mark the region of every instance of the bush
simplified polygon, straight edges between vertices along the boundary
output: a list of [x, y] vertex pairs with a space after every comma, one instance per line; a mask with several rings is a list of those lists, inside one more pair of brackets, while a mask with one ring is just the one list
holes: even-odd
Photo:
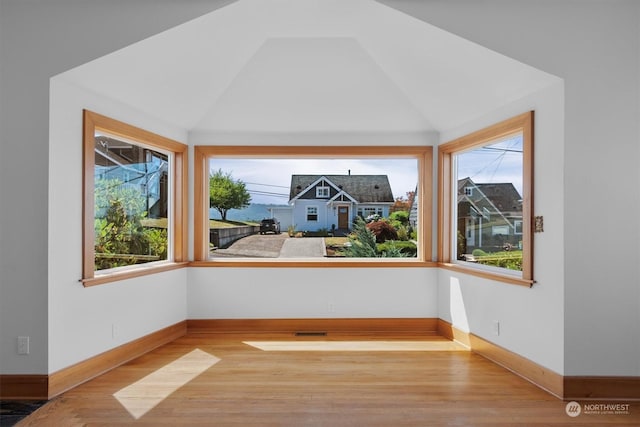
[[405, 241], [388, 241], [377, 245], [377, 250], [382, 253], [387, 253], [395, 249], [399, 251], [403, 256], [410, 257], [417, 257], [417, 246], [413, 242]]
[[409, 224], [409, 212], [405, 211], [395, 211], [389, 215], [389, 220], [392, 225], [397, 229], [401, 227], [407, 227]]
[[403, 241], [408, 241], [409, 239], [409, 233], [407, 228], [403, 226], [399, 226], [401, 227], [397, 228], [397, 232], [398, 240]]
[[481, 249], [475, 249], [472, 251], [472, 255], [475, 257], [478, 257], [487, 256], [487, 253]]
[[366, 226], [374, 235], [377, 243], [382, 243], [388, 240], [398, 240], [398, 235], [396, 229], [390, 224], [384, 221], [376, 221], [367, 224]]
[[376, 239], [374, 234], [368, 228], [362, 218], [358, 217], [355, 222], [353, 232], [349, 237], [350, 246], [347, 246], [344, 250], [345, 257], [363, 257], [367, 258], [372, 257], [378, 257], [376, 246]]
[[315, 231], [305, 231], [304, 234], [305, 237], [326, 237], [330, 236], [329, 230], [325, 228]]

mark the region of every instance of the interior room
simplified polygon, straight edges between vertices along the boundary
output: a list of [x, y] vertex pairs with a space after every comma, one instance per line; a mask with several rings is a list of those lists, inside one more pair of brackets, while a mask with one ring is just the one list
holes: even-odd
[[[294, 332], [320, 332], [327, 336], [420, 337], [457, 345], [543, 391], [564, 408], [563, 401], [632, 402], [640, 398], [640, 268], [640, 223], [624, 214], [640, 209], [638, 162], [640, 158], [640, 5], [633, 1], [531, 1], [269, 0], [132, 1], [128, 2], [57, 0], [38, 3], [0, 0], [0, 131], [3, 153], [0, 157], [0, 398], [51, 400], [102, 374], [192, 334], [245, 334], [253, 342], [259, 333], [293, 337]], [[233, 154], [236, 148], [268, 157], [270, 153], [356, 153], [424, 149], [419, 186], [420, 248], [417, 260], [354, 262], [255, 261], [217, 262], [208, 258], [202, 153], [216, 153], [216, 147]], [[123, 274], [93, 274], [86, 206], [93, 193], [86, 178], [87, 113], [110, 119], [117, 129], [134, 129], [174, 141], [185, 161], [179, 164], [173, 220], [181, 221], [166, 264], [158, 269], [141, 267]], [[455, 261], [455, 232], [451, 232], [446, 160], [458, 144], [524, 115], [531, 118], [525, 184], [523, 238], [527, 260], [520, 275], [495, 274]], [[217, 362], [200, 353], [189, 354], [210, 368]], [[640, 414], [640, 406], [633, 402], [624, 423]]]

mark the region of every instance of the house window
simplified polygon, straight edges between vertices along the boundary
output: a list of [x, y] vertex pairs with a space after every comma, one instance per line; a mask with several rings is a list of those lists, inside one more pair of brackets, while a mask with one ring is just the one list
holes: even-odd
[[[531, 219], [533, 206], [532, 194], [533, 182], [533, 111], [513, 118], [439, 146], [439, 198], [438, 257], [445, 267], [493, 278], [506, 282], [529, 285], [533, 283]], [[483, 212], [480, 217], [475, 212]]]
[[306, 209], [306, 217], [307, 221], [313, 222], [318, 221], [318, 208], [315, 206], [308, 206]]
[[521, 220], [514, 220], [514, 234], [518, 235], [522, 235], [523, 233], [523, 221]]
[[186, 240], [186, 204], [183, 200], [187, 182], [185, 165], [186, 145], [89, 111], [84, 111], [84, 158], [83, 283], [88, 286], [179, 267], [185, 258]]
[[330, 192], [330, 187], [316, 187], [316, 198], [329, 198]]
[[[281, 266], [286, 263], [297, 266], [321, 263], [325, 266], [371, 266], [372, 262], [395, 266], [424, 266], [431, 262], [431, 234], [432, 178], [431, 174], [432, 154], [431, 147], [417, 146], [361, 146], [194, 146], [195, 159], [194, 186], [194, 263], [200, 266]], [[227, 227], [246, 223], [249, 227], [264, 216], [266, 212], [276, 212], [282, 231], [299, 238], [324, 236], [328, 246], [317, 257], [305, 255], [302, 259], [290, 258], [281, 260], [277, 249], [262, 256], [250, 257], [230, 250], [214, 243]], [[354, 231], [354, 217], [347, 217], [352, 213], [366, 214], [388, 215], [392, 206], [405, 208], [408, 218], [410, 210], [417, 220], [417, 224], [402, 223], [402, 215], [394, 215], [397, 236], [388, 237], [396, 240], [374, 248], [375, 252], [357, 252], [350, 249], [349, 233]], [[250, 205], [229, 209], [226, 221], [211, 208], [212, 204], [208, 178], [216, 171], [232, 174], [232, 182], [242, 182], [250, 196]], [[348, 208], [346, 215], [337, 209], [337, 203]], [[392, 259], [394, 249], [405, 251], [394, 255], [407, 255]], [[412, 206], [412, 200], [421, 200]], [[266, 234], [265, 239], [273, 236]]]

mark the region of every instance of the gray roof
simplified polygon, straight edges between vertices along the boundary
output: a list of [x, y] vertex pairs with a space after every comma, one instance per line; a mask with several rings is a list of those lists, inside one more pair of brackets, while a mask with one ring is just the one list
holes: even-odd
[[324, 177], [329, 181], [358, 201], [358, 203], [393, 203], [394, 199], [387, 175], [292, 175], [289, 200], [291, 200], [309, 188], [309, 186], [322, 177]]

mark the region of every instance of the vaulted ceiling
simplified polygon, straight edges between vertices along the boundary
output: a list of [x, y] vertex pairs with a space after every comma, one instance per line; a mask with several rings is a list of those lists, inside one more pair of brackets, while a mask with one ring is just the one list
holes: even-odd
[[319, 133], [342, 132], [440, 132], [448, 130], [553, 83], [557, 78], [371, 0], [240, 0], [223, 8], [64, 73], [59, 78], [121, 102], [199, 135], [234, 132]]

